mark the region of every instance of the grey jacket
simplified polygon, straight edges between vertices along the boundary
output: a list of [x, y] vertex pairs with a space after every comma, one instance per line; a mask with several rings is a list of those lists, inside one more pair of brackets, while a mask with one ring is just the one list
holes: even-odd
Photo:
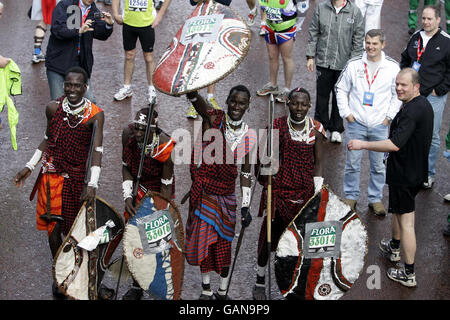
[[316, 66], [327, 68], [334, 70], [342, 70], [349, 59], [362, 54], [363, 53], [364, 29], [364, 20], [360, 10], [353, 2], [347, 0], [345, 5], [337, 15], [331, 0], [327, 0], [318, 4], [316, 7], [310, 23], [309, 30], [310, 37], [308, 43], [306, 54], [307, 57], [314, 57]]

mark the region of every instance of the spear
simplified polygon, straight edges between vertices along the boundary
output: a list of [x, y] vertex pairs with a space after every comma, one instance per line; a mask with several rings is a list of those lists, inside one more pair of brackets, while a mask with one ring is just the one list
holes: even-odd
[[[272, 178], [271, 174], [268, 175], [267, 196], [267, 206], [266, 210], [267, 214], [266, 220], [267, 226], [267, 239], [268, 261], [267, 267], [268, 269], [268, 296], [271, 301], [271, 270], [270, 266], [271, 246], [271, 220], [272, 214], [271, 210], [272, 208], [271, 204], [272, 204], [271, 198], [272, 192], [271, 190], [272, 186]], [[271, 93], [269, 103], [268, 122], [268, 144], [267, 149], [268, 158], [271, 159], [272, 157], [272, 151], [273, 137], [272, 132], [273, 128], [274, 108], [274, 99]]]
[[[150, 132], [150, 126], [153, 120], [154, 112], [154, 107], [155, 103], [154, 101], [150, 104], [149, 111], [149, 115], [147, 118], [147, 124], [145, 133], [144, 137], [143, 146], [141, 151], [140, 160], [137, 177], [136, 182], [134, 186], [132, 197], [133, 201], [133, 206], [135, 206], [138, 192], [139, 188], [139, 182], [142, 175], [143, 166], [148, 139]], [[117, 285], [116, 286], [115, 296], [114, 300], [116, 300], [121, 278], [122, 271], [124, 262], [124, 255], [122, 255]]]

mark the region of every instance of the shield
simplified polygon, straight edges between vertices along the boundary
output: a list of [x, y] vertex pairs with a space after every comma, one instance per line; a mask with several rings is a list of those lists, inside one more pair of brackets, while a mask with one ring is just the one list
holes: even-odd
[[[124, 226], [122, 219], [115, 209], [103, 199], [97, 197], [94, 207], [86, 207], [86, 202], [81, 208], [75, 220], [69, 233], [58, 250], [53, 262], [52, 272], [54, 281], [63, 292], [71, 299], [86, 300], [96, 300], [98, 297], [98, 290], [113, 253], [117, 247], [122, 237]], [[79, 243], [88, 236], [98, 229], [104, 230], [101, 235], [99, 243], [93, 250], [89, 251], [80, 247]]]
[[283, 296], [288, 299], [301, 299], [334, 300], [341, 298], [351, 287], [359, 277], [363, 267], [368, 248], [367, 243], [368, 239], [365, 227], [357, 214], [325, 185], [324, 187], [309, 200], [285, 230], [280, 239], [276, 252], [274, 265], [276, 280]]
[[232, 72], [244, 59], [250, 47], [250, 30], [244, 21], [230, 8], [214, 1], [210, 0], [199, 4], [176, 34], [169, 46], [161, 58], [153, 74], [153, 81], [156, 88], [160, 91], [170, 95], [180, 95], [206, 87], [222, 79]]
[[153, 298], [165, 300], [176, 300], [180, 299], [184, 274], [184, 231], [181, 216], [174, 202], [164, 198], [160, 193], [148, 191], [138, 204], [136, 214], [130, 218], [125, 228], [123, 243], [124, 256], [129, 270], [136, 282]]

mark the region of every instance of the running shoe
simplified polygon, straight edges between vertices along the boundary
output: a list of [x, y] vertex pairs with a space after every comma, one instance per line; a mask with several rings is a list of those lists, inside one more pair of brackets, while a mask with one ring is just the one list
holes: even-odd
[[404, 266], [400, 268], [389, 268], [387, 272], [387, 276], [392, 280], [398, 282], [407, 287], [415, 287], [417, 286], [415, 273], [407, 274], [405, 270]]
[[259, 96], [265, 96], [271, 94], [278, 95], [279, 92], [278, 87], [279, 86], [272, 86], [272, 84], [270, 83], [266, 83], [268, 84], [264, 85], [262, 89], [258, 90], [257, 90], [256, 94]]
[[196, 110], [193, 105], [191, 105], [188, 110], [186, 116], [187, 118], [196, 119], [198, 115], [197, 111]]
[[42, 54], [33, 54], [32, 57], [32, 63], [36, 64], [41, 62], [45, 62], [45, 56]]
[[154, 103], [155, 105], [157, 102], [157, 100], [156, 91], [154, 87], [150, 87], [148, 93], [148, 103], [150, 104]]
[[127, 98], [132, 96], [133, 94], [133, 92], [131, 88], [132, 87], [126, 88], [127, 87], [123, 87], [114, 95], [114, 99], [118, 101], [121, 101]]
[[250, 11], [248, 15], [248, 19], [247, 23], [249, 27], [250, 26], [254, 25], [256, 17], [257, 17], [257, 7], [255, 4], [255, 7], [251, 10]]
[[259, 34], [260, 36], [264, 36], [266, 33], [266, 31], [264, 27], [264, 24], [261, 24]]
[[211, 107], [217, 110], [222, 110], [222, 109], [218, 104], [214, 98], [215, 97], [210, 97], [212, 98], [208, 98], [207, 101]]
[[396, 262], [400, 261], [401, 257], [400, 256], [400, 249], [395, 249], [391, 247], [390, 239], [382, 239], [379, 244], [379, 247], [383, 254], [392, 262]]
[[286, 103], [288, 98], [289, 92], [289, 91], [290, 90], [286, 89], [284, 90], [280, 93], [278, 95], [275, 99], [277, 102], [283, 103]]

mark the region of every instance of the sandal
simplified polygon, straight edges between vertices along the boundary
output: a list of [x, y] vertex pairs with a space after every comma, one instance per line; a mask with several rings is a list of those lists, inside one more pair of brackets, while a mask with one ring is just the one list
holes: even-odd
[[265, 291], [265, 287], [261, 286], [259, 286], [255, 285], [253, 289], [253, 299], [256, 300], [267, 300]]
[[213, 292], [215, 293], [213, 294], [217, 301], [218, 300], [231, 300], [228, 295], [223, 295], [217, 292]]
[[65, 299], [66, 297], [66, 296], [57, 285], [55, 282], [53, 282], [52, 287], [52, 293], [55, 298], [60, 299]]
[[101, 300], [112, 300], [115, 292], [114, 289], [109, 288], [102, 284], [101, 284], [99, 289], [98, 292], [98, 299]]
[[139, 300], [142, 298], [143, 292], [142, 288], [133, 286], [123, 295], [122, 300]]

